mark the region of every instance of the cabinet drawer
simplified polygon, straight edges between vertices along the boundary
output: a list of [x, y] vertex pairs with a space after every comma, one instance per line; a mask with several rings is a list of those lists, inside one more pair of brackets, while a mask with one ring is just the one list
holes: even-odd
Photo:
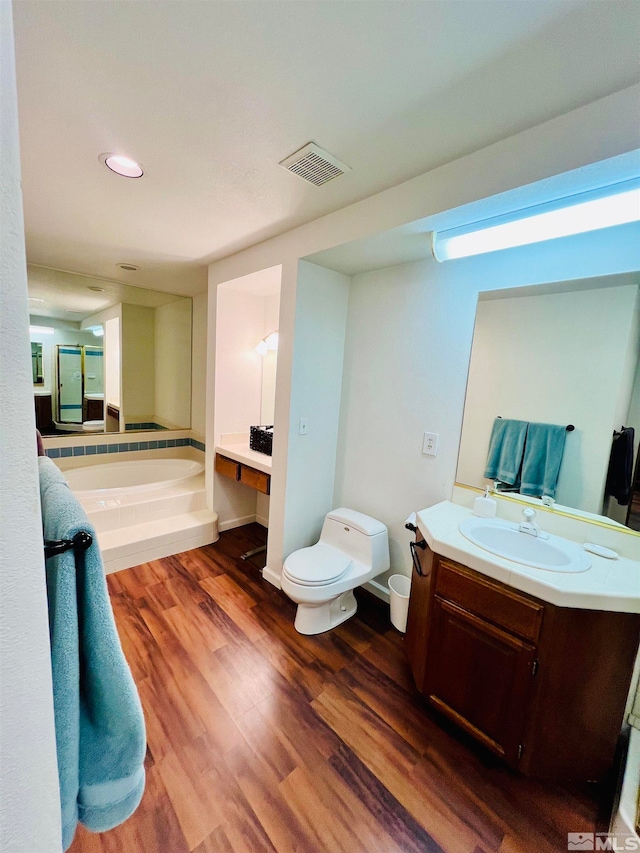
[[240, 479], [240, 464], [216, 453], [215, 462], [215, 469], [217, 473], [230, 478], [236, 481]]
[[498, 626], [503, 628], [523, 638], [536, 643], [539, 637], [544, 609], [544, 605], [521, 595], [510, 589], [488, 579], [481, 577], [465, 568], [440, 559], [436, 584], [436, 593], [442, 598], [450, 601]]
[[239, 478], [240, 482], [268, 495], [270, 494], [270, 475], [266, 474], [243, 464], [240, 467], [240, 474]]

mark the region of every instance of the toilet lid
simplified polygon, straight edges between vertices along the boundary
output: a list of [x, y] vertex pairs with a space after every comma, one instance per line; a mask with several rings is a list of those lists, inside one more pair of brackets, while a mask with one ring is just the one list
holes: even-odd
[[351, 563], [351, 559], [341, 551], [321, 543], [317, 543], [316, 545], [296, 551], [285, 560], [284, 569], [290, 579], [303, 585], [314, 586], [330, 583], [340, 579], [347, 571]]

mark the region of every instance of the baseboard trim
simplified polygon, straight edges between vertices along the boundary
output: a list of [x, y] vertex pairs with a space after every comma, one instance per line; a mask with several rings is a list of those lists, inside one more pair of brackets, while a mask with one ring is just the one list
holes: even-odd
[[266, 518], [257, 514], [256, 515], [254, 520], [262, 526], [268, 529], [268, 518]]
[[275, 571], [268, 566], [265, 566], [262, 570], [262, 574], [263, 578], [277, 588], [281, 589], [281, 571]]
[[385, 602], [389, 605], [390, 597], [388, 588], [375, 580], [372, 580], [362, 585], [362, 588], [367, 590], [373, 595]]
[[255, 514], [233, 519], [218, 523], [218, 528], [220, 532], [249, 524], [255, 522], [257, 519]]

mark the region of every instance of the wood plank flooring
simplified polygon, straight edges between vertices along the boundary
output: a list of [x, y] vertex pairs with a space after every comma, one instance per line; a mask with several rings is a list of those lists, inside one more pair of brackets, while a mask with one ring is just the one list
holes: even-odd
[[570, 789], [522, 779], [428, 711], [414, 691], [400, 636], [388, 623], [388, 614], [365, 596], [355, 617], [328, 634], [305, 638], [293, 630], [295, 607], [284, 595], [262, 579], [256, 566], [241, 561], [238, 555], [264, 541], [264, 530], [256, 524], [223, 533], [216, 544], [110, 575], [108, 582], [120, 637], [143, 701], [148, 735], [147, 786], [140, 808], [124, 825], [97, 836], [79, 827], [70, 853], [374, 853], [555, 853], [567, 850], [567, 833], [606, 830], [597, 820], [601, 792], [588, 786]]

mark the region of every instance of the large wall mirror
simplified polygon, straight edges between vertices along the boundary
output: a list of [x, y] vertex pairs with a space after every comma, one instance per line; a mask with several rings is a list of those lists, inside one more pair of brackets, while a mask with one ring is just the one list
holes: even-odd
[[[559, 505], [604, 517], [605, 521], [640, 531], [640, 506], [638, 450], [640, 435], [640, 272], [552, 284], [481, 293], [478, 302], [456, 480], [461, 484], [480, 488], [490, 483], [484, 476], [493, 424], [497, 417], [533, 423], [573, 426], [566, 434], [554, 501]], [[631, 498], [622, 504], [608, 491], [607, 478], [613, 441], [629, 426], [636, 431], [630, 472]]]
[[32, 358], [37, 426], [44, 436], [74, 433], [177, 429], [190, 427], [191, 411], [192, 299], [37, 266], [28, 265], [28, 280]]

